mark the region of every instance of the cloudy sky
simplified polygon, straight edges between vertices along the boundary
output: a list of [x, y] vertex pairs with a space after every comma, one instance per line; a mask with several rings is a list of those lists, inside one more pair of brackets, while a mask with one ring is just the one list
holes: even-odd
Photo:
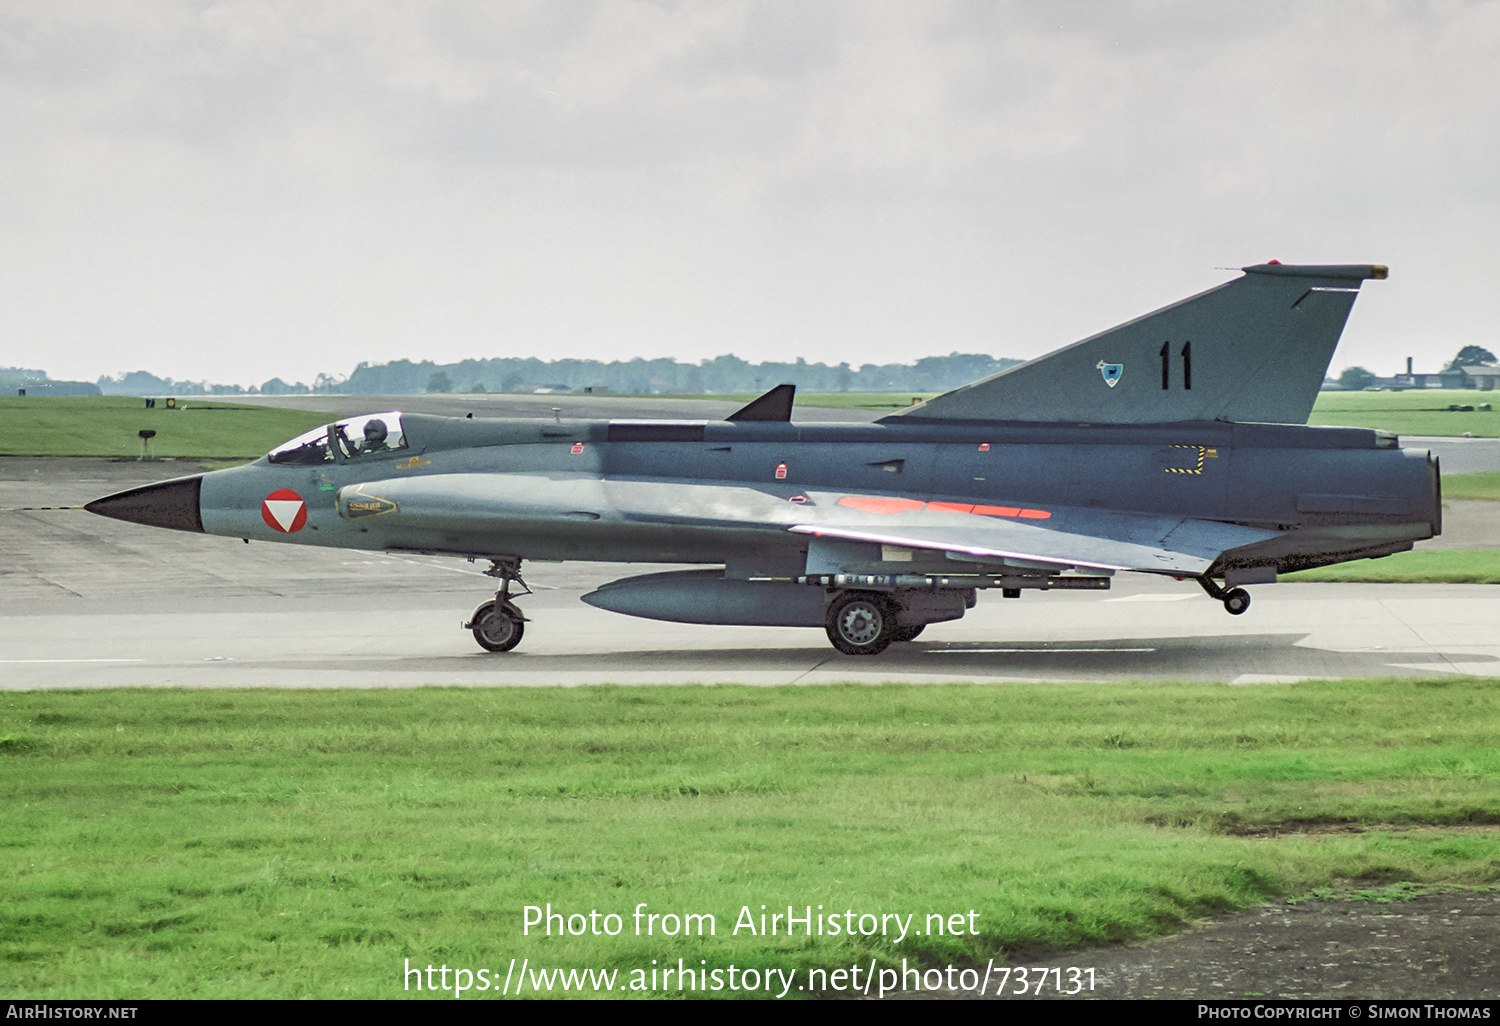
[[1235, 267], [1258, 262], [1387, 262], [1392, 278], [1367, 284], [1333, 363], [1393, 372], [1407, 354], [1434, 370], [1463, 344], [1500, 344], [1500, 2], [1084, 0], [661, 0], [315, 0], [8, 0], [0, 6], [0, 361], [78, 380], [140, 368], [173, 377], [245, 384], [349, 372], [356, 362], [514, 355], [845, 360], [856, 366], [959, 351], [1028, 358], [1230, 278]]

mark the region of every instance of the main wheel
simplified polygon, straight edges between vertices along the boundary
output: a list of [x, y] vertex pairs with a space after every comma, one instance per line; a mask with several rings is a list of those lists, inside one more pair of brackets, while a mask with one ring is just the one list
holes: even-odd
[[494, 600], [483, 604], [476, 609], [469, 624], [476, 642], [483, 648], [492, 652], [506, 652], [517, 646], [523, 637], [524, 621], [516, 607], [509, 605], [499, 606]]
[[898, 629], [895, 622], [895, 612], [888, 600], [876, 594], [862, 593], [850, 593], [835, 600], [830, 606], [826, 626], [827, 635], [833, 646], [841, 652], [852, 655], [874, 655], [882, 651], [894, 640]]
[[897, 627], [892, 638], [893, 643], [909, 642], [913, 640], [922, 633], [925, 628], [926, 624], [918, 624], [914, 625]]
[[1249, 608], [1251, 601], [1249, 593], [1242, 588], [1234, 588], [1225, 595], [1223, 602], [1225, 608], [1231, 615], [1241, 615]]

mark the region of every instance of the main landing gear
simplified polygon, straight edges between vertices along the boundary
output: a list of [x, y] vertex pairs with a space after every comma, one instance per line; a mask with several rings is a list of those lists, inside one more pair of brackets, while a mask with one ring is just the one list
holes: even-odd
[[483, 572], [488, 576], [500, 578], [501, 584], [494, 600], [483, 603], [473, 613], [470, 620], [462, 625], [464, 629], [471, 629], [477, 644], [491, 652], [508, 652], [522, 641], [526, 619], [519, 608], [511, 601], [510, 588], [513, 582], [523, 590], [520, 594], [532, 594], [520, 575], [520, 560], [516, 558], [491, 559], [491, 568]]
[[1242, 588], [1224, 589], [1207, 576], [1201, 576], [1196, 579], [1210, 597], [1222, 602], [1226, 611], [1233, 615], [1241, 615], [1249, 608], [1251, 601], [1249, 593]]
[[828, 638], [836, 649], [848, 655], [876, 655], [893, 643], [910, 642], [921, 634], [927, 624], [897, 625], [898, 606], [895, 601], [879, 593], [854, 591], [842, 594], [830, 604], [825, 627]]

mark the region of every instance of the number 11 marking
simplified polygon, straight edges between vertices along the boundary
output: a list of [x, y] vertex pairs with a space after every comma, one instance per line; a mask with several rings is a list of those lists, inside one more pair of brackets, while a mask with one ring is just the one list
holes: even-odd
[[[1180, 351], [1183, 363], [1183, 388], [1190, 391], [1192, 386], [1191, 367], [1191, 341], [1184, 343]], [[1165, 341], [1159, 351], [1161, 362], [1161, 390], [1168, 390], [1170, 386], [1169, 363], [1169, 343]]]

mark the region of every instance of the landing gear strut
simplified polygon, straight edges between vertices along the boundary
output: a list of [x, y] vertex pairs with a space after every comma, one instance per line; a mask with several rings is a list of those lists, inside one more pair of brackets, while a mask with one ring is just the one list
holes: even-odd
[[1221, 587], [1209, 577], [1201, 576], [1196, 579], [1210, 597], [1222, 602], [1226, 611], [1233, 615], [1241, 615], [1249, 608], [1251, 601], [1249, 593], [1242, 588], [1235, 588], [1227, 590]]
[[491, 559], [491, 568], [483, 572], [488, 576], [499, 578], [501, 583], [494, 600], [483, 603], [473, 613], [470, 620], [462, 625], [464, 629], [470, 629], [477, 643], [490, 652], [506, 652], [516, 647], [522, 641], [526, 619], [519, 608], [511, 600], [510, 589], [513, 582], [522, 589], [521, 594], [532, 594], [520, 575], [520, 558]]

